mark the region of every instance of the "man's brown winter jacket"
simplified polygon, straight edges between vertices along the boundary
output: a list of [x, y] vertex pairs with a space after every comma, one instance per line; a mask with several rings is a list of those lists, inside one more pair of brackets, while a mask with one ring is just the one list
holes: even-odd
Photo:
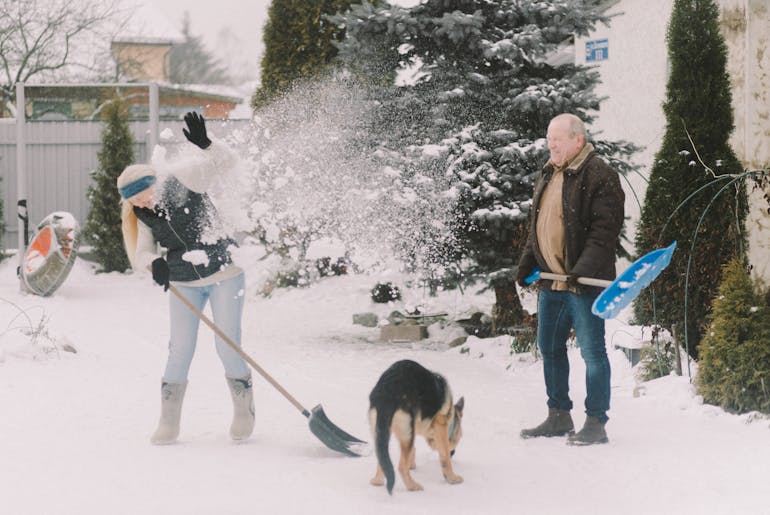
[[[624, 218], [624, 194], [617, 173], [592, 151], [578, 163], [571, 163], [564, 172], [564, 181], [562, 195], [565, 238], [565, 267], [568, 274], [610, 280], [615, 279], [615, 253]], [[519, 263], [519, 275], [531, 273], [535, 266], [546, 272], [550, 272], [537, 243], [536, 231], [540, 200], [554, 170], [554, 166], [549, 161], [535, 184], [528, 240]], [[550, 287], [550, 281], [541, 281], [541, 287]]]

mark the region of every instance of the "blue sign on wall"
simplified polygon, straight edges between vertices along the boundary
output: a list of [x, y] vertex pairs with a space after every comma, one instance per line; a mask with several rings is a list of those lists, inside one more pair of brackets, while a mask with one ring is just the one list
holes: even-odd
[[594, 62], [606, 60], [608, 59], [608, 52], [609, 48], [608, 39], [595, 40], [586, 42], [586, 62]]

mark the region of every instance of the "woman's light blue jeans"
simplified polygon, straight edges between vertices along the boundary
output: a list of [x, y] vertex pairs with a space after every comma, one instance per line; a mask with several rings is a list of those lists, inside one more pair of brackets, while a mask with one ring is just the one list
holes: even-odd
[[[201, 311], [210, 300], [214, 323], [231, 339], [239, 346], [241, 345], [241, 321], [244, 302], [244, 273], [218, 283], [205, 286], [186, 286], [175, 284], [180, 293]], [[163, 377], [163, 382], [174, 383], [187, 383], [188, 373], [195, 350], [200, 319], [173, 293], [170, 297], [170, 334], [168, 359]], [[250, 372], [244, 360], [225, 342], [219, 336], [215, 336], [216, 350], [224, 366], [226, 377], [235, 379], [247, 377]]]
[[569, 396], [569, 365], [566, 343], [569, 337], [570, 329], [574, 327], [578, 345], [586, 367], [586, 387], [587, 395], [585, 401], [586, 414], [599, 419], [602, 423], [606, 423], [610, 400], [610, 366], [605, 347], [605, 327], [604, 320], [591, 313], [591, 307], [598, 293], [585, 293], [577, 294], [567, 291], [540, 290], [538, 302], [538, 345], [543, 357], [544, 375], [549, 408], [570, 411], [573, 406]]

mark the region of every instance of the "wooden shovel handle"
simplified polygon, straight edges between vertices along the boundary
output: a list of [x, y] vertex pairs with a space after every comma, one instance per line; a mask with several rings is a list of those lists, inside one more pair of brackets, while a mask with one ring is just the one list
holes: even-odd
[[[612, 284], [613, 281], [597, 279], [593, 278], [582, 277], [578, 277], [577, 282], [584, 285], [590, 286], [594, 286], [604, 288]], [[567, 281], [568, 277], [567, 275], [558, 274], [547, 272], [540, 272], [539, 277], [543, 279], [553, 280], [560, 281]]]
[[169, 284], [169, 290], [175, 295], [195, 314], [224, 341], [235, 351], [265, 379], [274, 387], [302, 413], [305, 417], [310, 418], [310, 413], [304, 407], [269, 374], [261, 367], [215, 324], [185, 297], [173, 284]]

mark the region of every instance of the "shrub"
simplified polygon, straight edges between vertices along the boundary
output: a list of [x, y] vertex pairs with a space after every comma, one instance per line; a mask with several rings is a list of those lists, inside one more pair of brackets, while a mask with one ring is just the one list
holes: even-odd
[[668, 376], [674, 369], [676, 356], [673, 346], [676, 343], [670, 342], [666, 342], [662, 345], [656, 346], [646, 346], [641, 349], [640, 354], [640, 360], [637, 366], [636, 377], [642, 381], [648, 381], [662, 377]]
[[698, 390], [705, 402], [720, 406], [729, 411], [739, 413], [757, 410], [766, 413], [770, 413], [770, 307], [764, 297], [764, 293], [758, 292], [742, 262], [736, 258], [725, 266], [718, 296], [713, 303], [714, 307], [709, 328], [703, 339], [697, 379]]
[[121, 221], [120, 197], [116, 185], [117, 179], [127, 165], [134, 163], [133, 138], [129, 125], [129, 116], [127, 105], [122, 101], [115, 99], [102, 112], [104, 125], [101, 136], [102, 146], [98, 153], [99, 167], [91, 173], [92, 183], [88, 189], [87, 195], [90, 205], [84, 229], [84, 236], [93, 247], [93, 253], [103, 272], [124, 272], [131, 267], [124, 248]]
[[537, 356], [537, 344], [535, 332], [530, 328], [523, 327], [516, 331], [510, 331], [512, 337], [511, 346], [511, 353], [514, 354], [529, 352], [533, 352]]
[[323, 257], [315, 260], [315, 266], [320, 277], [335, 276], [346, 275], [351, 264], [350, 260], [341, 256], [333, 263], [331, 257]]
[[371, 298], [374, 303], [386, 303], [392, 301], [401, 299], [400, 289], [390, 282], [385, 283], [378, 283], [371, 291]]

